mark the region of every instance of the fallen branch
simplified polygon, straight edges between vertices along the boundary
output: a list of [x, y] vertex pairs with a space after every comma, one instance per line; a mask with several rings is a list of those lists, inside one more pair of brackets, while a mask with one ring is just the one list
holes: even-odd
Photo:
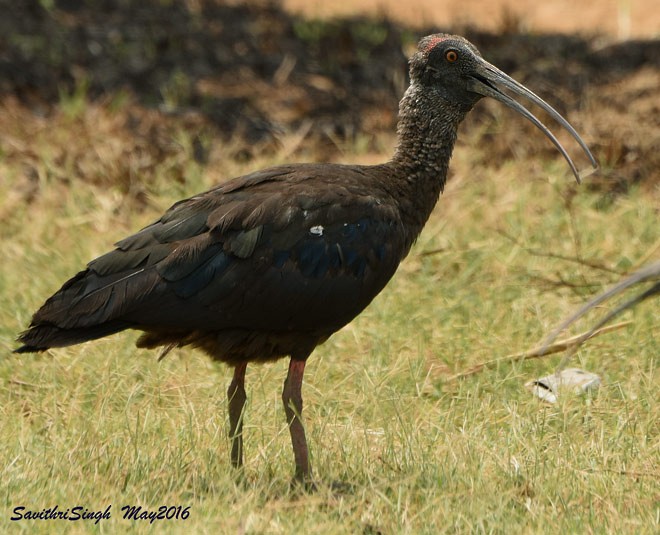
[[640, 478], [641, 477], [649, 477], [653, 478], [658, 479], [660, 478], [660, 472], [654, 471], [645, 472], [622, 470], [611, 469], [603, 468], [600, 469], [596, 468], [592, 468], [584, 469], [572, 467], [575, 471], [588, 474], [605, 473], [610, 473], [623, 476], [628, 476]]
[[27, 388], [37, 389], [44, 388], [52, 388], [50, 387], [46, 387], [43, 385], [39, 385], [31, 383], [26, 382], [19, 379], [14, 378], [10, 378], [8, 381], [9, 384], [15, 385]]
[[463, 378], [478, 373], [484, 369], [489, 368], [499, 363], [520, 360], [526, 360], [544, 357], [548, 355], [566, 350], [579, 345], [590, 338], [616, 330], [620, 329], [632, 323], [630, 320], [612, 325], [603, 327], [593, 332], [589, 331], [575, 336], [558, 341], [544, 347], [542, 346], [524, 352], [512, 354], [478, 364], [466, 371], [453, 375], [446, 379], [447, 382]]

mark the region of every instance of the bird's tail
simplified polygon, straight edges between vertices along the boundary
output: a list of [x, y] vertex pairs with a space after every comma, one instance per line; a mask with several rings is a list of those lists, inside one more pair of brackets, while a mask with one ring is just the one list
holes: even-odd
[[146, 270], [100, 275], [90, 268], [79, 273], [63, 285], [61, 289], [48, 299], [34, 315], [28, 329], [20, 334], [17, 341], [23, 344], [14, 352], [21, 353], [42, 351], [52, 347], [63, 347], [103, 337], [131, 327], [133, 323], [126, 318], [126, 313], [133, 309], [154, 288], [156, 281], [154, 273]]
[[60, 328], [55, 325], [43, 324], [33, 325], [25, 331], [20, 334], [17, 340], [23, 344], [13, 352], [15, 353], [22, 353], [39, 352], [54, 347], [62, 347], [72, 345], [99, 338], [118, 332], [131, 326], [124, 322], [109, 322], [104, 324], [95, 326], [69, 329]]

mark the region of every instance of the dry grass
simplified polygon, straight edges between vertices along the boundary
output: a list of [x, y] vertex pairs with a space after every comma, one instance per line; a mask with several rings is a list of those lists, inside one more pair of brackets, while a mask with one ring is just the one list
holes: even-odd
[[[4, 107], [4, 137], [34, 155], [26, 159], [4, 155], [0, 161], [0, 214], [3, 255], [0, 271], [0, 460], [3, 485], [2, 531], [145, 532], [154, 529], [146, 522], [122, 520], [120, 507], [135, 504], [153, 510], [162, 505], [191, 506], [188, 520], [157, 521], [158, 532], [310, 533], [569, 532], [657, 533], [659, 510], [657, 358], [660, 351], [658, 303], [646, 303], [627, 316], [632, 325], [585, 344], [574, 363], [601, 374], [605, 384], [592, 398], [566, 397], [556, 406], [542, 405], [522, 387], [527, 380], [549, 373], [562, 357], [503, 364], [458, 382], [445, 379], [479, 363], [532, 347], [584, 298], [632, 269], [659, 244], [658, 211], [660, 191], [648, 188], [603, 202], [600, 195], [573, 185], [563, 162], [555, 159], [500, 162], [499, 166], [474, 165], [480, 139], [475, 129], [461, 143], [454, 156], [452, 180], [421, 238], [393, 281], [364, 314], [317, 350], [310, 360], [304, 388], [306, 418], [319, 492], [308, 496], [288, 489], [293, 462], [279, 396], [285, 363], [249, 368], [245, 482], [237, 484], [229, 467], [225, 404], [226, 369], [195, 352], [179, 351], [158, 364], [154, 353], [133, 349], [134, 333], [38, 355], [11, 355], [16, 333], [27, 325], [31, 312], [67, 278], [125, 234], [149, 222], [172, 202], [225, 178], [287, 158], [296, 159], [295, 139], [287, 152], [245, 164], [213, 155], [208, 169], [193, 163], [193, 128], [161, 128], [164, 146], [175, 148], [160, 159], [140, 149], [143, 137], [127, 132], [115, 118], [131, 104], [93, 105], [83, 102], [71, 118], [33, 124], [19, 108]], [[112, 505], [112, 519], [99, 522], [8, 521], [17, 505], [36, 510], [57, 505], [61, 510], [79, 505], [97, 511]], [[351, 154], [344, 161], [382, 160], [387, 154]], [[80, 136], [80, 124], [98, 124], [97, 136]], [[76, 178], [76, 167], [84, 164], [85, 182]], [[341, 492], [332, 489], [333, 480], [344, 484]], [[139, 162], [147, 162], [145, 182]], [[608, 268], [597, 271], [585, 261]], [[135, 187], [143, 192], [135, 203]]]

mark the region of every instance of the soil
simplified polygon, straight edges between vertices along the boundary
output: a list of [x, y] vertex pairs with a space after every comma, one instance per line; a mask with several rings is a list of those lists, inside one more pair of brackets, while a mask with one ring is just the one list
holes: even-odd
[[[116, 95], [127, 95], [122, 127], [142, 140], [135, 144], [156, 158], [172, 146], [165, 133], [173, 121], [200, 132], [192, 156], [204, 165], [215, 142], [232, 146], [230, 157], [248, 159], [266, 151], [277, 151], [284, 136], [298, 133], [304, 140], [299, 144], [320, 161], [334, 158], [342, 147], [366, 137], [369, 151], [380, 133], [394, 132], [398, 101], [406, 85], [406, 57], [421, 35], [457, 28], [480, 49], [486, 58], [550, 101], [574, 123], [605, 167], [591, 186], [620, 192], [638, 181], [655, 188], [660, 181], [660, 41], [656, 40], [659, 4], [655, 0], [591, 2], [562, 0], [535, 7], [537, 3], [481, 0], [461, 3], [461, 15], [449, 11], [450, 3], [422, 1], [409, 11], [393, 8], [401, 2], [359, 0], [361, 15], [355, 16], [356, 5], [341, 2], [334, 13], [322, 3], [287, 0], [288, 11], [276, 2], [222, 2], [207, 0], [181, 2], [102, 0], [57, 0], [53, 2], [0, 0], [0, 116], [25, 112], [42, 118], [54, 114], [61, 102], [79, 95], [94, 102], [112, 102]], [[491, 106], [479, 106], [464, 128], [483, 131], [482, 158], [494, 162], [510, 156], [514, 145], [516, 157], [554, 151], [542, 136], [525, 136], [501, 123], [496, 136], [482, 125], [494, 118]], [[5, 158], [28, 158], [28, 154], [0, 134], [0, 144]], [[312, 19], [309, 15], [341, 15], [345, 18]], [[629, 15], [620, 15], [622, 6], [630, 6]], [[472, 26], [478, 19], [489, 22]]]

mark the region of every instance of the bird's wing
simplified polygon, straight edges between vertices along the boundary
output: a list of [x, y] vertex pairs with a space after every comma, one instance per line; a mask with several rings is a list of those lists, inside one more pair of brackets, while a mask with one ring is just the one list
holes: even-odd
[[[297, 166], [271, 169], [234, 180], [205, 193], [175, 204], [157, 221], [116, 244], [116, 249], [90, 262], [87, 268], [68, 282], [34, 315], [31, 327], [20, 339], [28, 346], [30, 330], [43, 325], [52, 326], [63, 337], [67, 329], [76, 335], [71, 343], [79, 342], [86, 328], [95, 338], [127, 327], [211, 330], [234, 328], [279, 330], [312, 329], [324, 324], [330, 333], [357, 315], [380, 290], [395, 271], [401, 256], [400, 222], [391, 204], [361, 191], [359, 177], [346, 181], [347, 168], [342, 168], [343, 180], [336, 180], [331, 173], [341, 171], [330, 166]], [[66, 337], [57, 345], [65, 345]]]

